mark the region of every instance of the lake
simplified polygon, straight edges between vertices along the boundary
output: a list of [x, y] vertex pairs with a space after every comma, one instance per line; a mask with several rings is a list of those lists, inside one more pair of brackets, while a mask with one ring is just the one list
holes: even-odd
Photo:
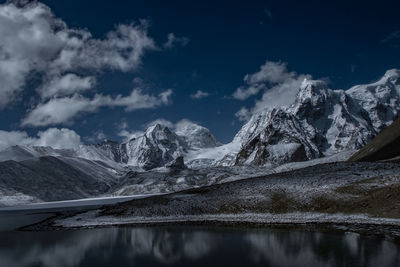
[[41, 220], [49, 215], [43, 214], [27, 215], [20, 212], [8, 213], [2, 212], [0, 216], [0, 266], [8, 267], [31, 266], [67, 267], [84, 266], [239, 266], [383, 266], [400, 266], [400, 246], [392, 242], [360, 235], [355, 233], [333, 232], [311, 232], [296, 230], [282, 230], [266, 228], [248, 228], [188, 226], [130, 227], [56, 231], [48, 232], [24, 232], [11, 230], [13, 223], [19, 226]]

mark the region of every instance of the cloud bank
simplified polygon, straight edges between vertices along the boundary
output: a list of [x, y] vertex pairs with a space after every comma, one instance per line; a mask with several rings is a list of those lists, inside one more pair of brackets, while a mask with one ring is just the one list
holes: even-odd
[[[62, 20], [54, 15], [49, 7], [37, 1], [9, 1], [0, 5], [0, 79], [2, 83], [0, 87], [0, 111], [16, 100], [22, 91], [34, 84], [38, 84], [35, 88], [40, 98], [37, 105], [31, 109], [22, 121], [21, 126], [43, 126], [57, 124], [70, 123], [74, 117], [85, 112], [95, 112], [101, 107], [122, 107], [127, 111], [145, 108], [152, 108], [169, 103], [172, 90], [167, 90], [156, 96], [148, 94], [138, 89], [134, 89], [129, 96], [118, 95], [114, 97], [99, 94], [88, 96], [87, 92], [97, 84], [96, 78], [103, 70], [114, 70], [124, 72], [134, 70], [139, 66], [146, 51], [158, 49], [154, 41], [148, 34], [148, 23], [145, 19], [128, 25], [124, 24], [118, 25], [101, 39], [94, 38], [88, 30], [84, 29], [71, 28]], [[167, 41], [168, 47], [189, 41], [178, 37], [171, 33]]]
[[76, 94], [71, 97], [59, 98], [54, 98], [44, 104], [40, 104], [30, 112], [28, 114], [22, 121], [22, 126], [44, 126], [54, 124], [67, 123], [72, 121], [72, 119], [81, 113], [91, 113], [95, 112], [102, 107], [124, 107], [126, 111], [131, 111], [139, 109], [144, 109], [153, 108], [170, 103], [170, 97], [172, 93], [171, 89], [161, 93], [157, 96], [145, 94], [144, 95], [140, 89], [135, 89], [127, 96], [118, 95], [115, 97], [100, 95], [96, 95], [91, 99]]
[[54, 148], [61, 149], [75, 148], [81, 144], [81, 139], [79, 135], [74, 131], [69, 129], [63, 128], [62, 129], [52, 128], [46, 129], [48, 130], [38, 132], [36, 137], [30, 137], [26, 132], [22, 131], [4, 131], [0, 130], [0, 151], [5, 149], [11, 146], [17, 145], [30, 146], [50, 146]]

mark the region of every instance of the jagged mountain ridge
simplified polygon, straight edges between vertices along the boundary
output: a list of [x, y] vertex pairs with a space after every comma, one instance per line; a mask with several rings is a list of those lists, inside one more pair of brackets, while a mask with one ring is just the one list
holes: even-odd
[[168, 165], [177, 158], [183, 156], [189, 167], [217, 165], [256, 165], [260, 166], [277, 165], [288, 162], [309, 160], [337, 153], [345, 150], [358, 149], [365, 145], [385, 127], [391, 124], [400, 112], [400, 70], [393, 69], [386, 72], [380, 80], [371, 84], [355, 86], [346, 91], [330, 89], [323, 81], [305, 80], [299, 89], [295, 100], [290, 106], [267, 109], [252, 116], [237, 134], [230, 144], [220, 145], [210, 131], [206, 128], [191, 122], [187, 122], [172, 130], [165, 125], [157, 124], [151, 126], [141, 135], [135, 137], [122, 144], [106, 140], [97, 145], [82, 145], [77, 148], [68, 150], [45, 147], [16, 147], [0, 152], [0, 161], [12, 159], [17, 161], [47, 156], [75, 157], [104, 162], [113, 167], [124, 166], [136, 166], [147, 170]]
[[190, 152], [197, 151], [204, 148], [213, 148], [219, 145], [212, 133], [206, 128], [191, 122], [187, 122], [174, 131], [170, 129], [165, 125], [157, 124], [151, 126], [146, 130], [144, 134], [134, 137], [127, 141], [121, 144], [106, 140], [98, 145], [84, 145], [79, 147], [76, 151], [76, 156], [93, 160], [108, 161], [140, 167], [146, 170], [164, 166], [181, 156], [185, 156]]
[[348, 149], [358, 149], [366, 144], [385, 127], [391, 124], [398, 115], [400, 110], [400, 70], [389, 70], [377, 83], [355, 86], [346, 91], [329, 89], [325, 83], [321, 81], [304, 80], [292, 105], [288, 107], [280, 107], [265, 110], [253, 116], [243, 127], [235, 137], [234, 142], [239, 142], [243, 145], [232, 163], [238, 165], [244, 164], [265, 165], [269, 163], [278, 164], [293, 161], [304, 161], [339, 152]]

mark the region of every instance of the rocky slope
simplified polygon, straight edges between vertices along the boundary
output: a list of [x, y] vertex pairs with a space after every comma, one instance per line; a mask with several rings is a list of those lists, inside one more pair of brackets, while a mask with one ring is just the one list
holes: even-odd
[[396, 119], [391, 125], [380, 132], [371, 142], [361, 149], [350, 158], [349, 161], [374, 161], [390, 159], [400, 156], [400, 119]]
[[65, 200], [85, 198], [99, 196], [109, 191], [118, 181], [113, 170], [108, 166], [92, 161], [81, 159], [46, 156], [33, 159], [28, 159], [20, 161], [16, 161], [12, 160], [0, 162], [0, 206], [5, 205], [11, 205], [35, 202]]
[[335, 163], [323, 164], [294, 171], [257, 177], [182, 191], [171, 194], [159, 195], [103, 207], [96, 210], [53, 218], [34, 229], [58, 229], [62, 227], [90, 227], [128, 224], [187, 223], [226, 223], [289, 224], [330, 223], [362, 225], [381, 225], [392, 226], [389, 231], [399, 238], [400, 212], [400, 188], [399, 163], [356, 162]]
[[349, 149], [358, 149], [365, 145], [378, 133], [385, 127], [391, 124], [398, 115], [400, 110], [400, 70], [390, 70], [378, 81], [371, 84], [355, 86], [346, 91], [329, 89], [325, 83], [321, 81], [304, 80], [292, 105], [288, 107], [279, 107], [265, 110], [253, 116], [243, 127], [233, 140], [242, 144], [240, 150], [231, 164], [241, 165], [246, 164], [256, 165], [279, 164], [294, 161], [303, 161], [332, 154]]

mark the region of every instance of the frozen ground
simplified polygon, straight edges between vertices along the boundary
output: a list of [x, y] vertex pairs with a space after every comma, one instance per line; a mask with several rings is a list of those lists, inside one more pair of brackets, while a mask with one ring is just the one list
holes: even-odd
[[174, 193], [133, 200], [103, 207], [95, 211], [82, 212], [78, 214], [65, 214], [49, 223], [57, 227], [88, 227], [107, 225], [141, 223], [182, 222], [205, 222], [209, 221], [271, 223], [350, 223], [395, 225], [400, 226], [400, 165], [396, 163], [357, 163], [342, 162], [322, 164], [296, 170], [197, 188]]
[[66, 157], [47, 157], [19, 162], [0, 162], [0, 206], [10, 206], [25, 205], [31, 203], [49, 202], [87, 198], [110, 197], [165, 193], [170, 193], [205, 186], [254, 177], [292, 170], [321, 163], [339, 161], [347, 159], [354, 151], [347, 151], [332, 156], [304, 162], [289, 163], [279, 166], [270, 165], [261, 167], [253, 166], [219, 166], [193, 169], [189, 168], [181, 171], [172, 171], [165, 167], [147, 171], [141, 171], [135, 168], [127, 169], [120, 168], [115, 171], [108, 165], [98, 162]]
[[76, 207], [80, 207], [99, 206], [113, 204], [147, 197], [153, 196], [156, 194], [150, 194], [146, 195], [138, 195], [115, 197], [110, 197], [90, 198], [73, 200], [61, 201], [48, 202], [34, 203], [23, 205], [12, 206], [0, 208], [0, 212], [3, 211], [18, 211], [27, 210], [31, 211], [55, 209], [60, 209]]
[[332, 156], [317, 159], [303, 162], [297, 162], [289, 163], [277, 166], [272, 165], [260, 167], [258, 166], [221, 166], [193, 169], [188, 169], [177, 172], [170, 172], [165, 168], [160, 168], [152, 171], [142, 172], [132, 172], [123, 177], [115, 187], [111, 189], [112, 195], [116, 196], [125, 195], [147, 194], [154, 193], [169, 193], [216, 184], [220, 184], [233, 181], [251, 178], [289, 171], [324, 163], [344, 161], [354, 153], [354, 150], [339, 153]]

